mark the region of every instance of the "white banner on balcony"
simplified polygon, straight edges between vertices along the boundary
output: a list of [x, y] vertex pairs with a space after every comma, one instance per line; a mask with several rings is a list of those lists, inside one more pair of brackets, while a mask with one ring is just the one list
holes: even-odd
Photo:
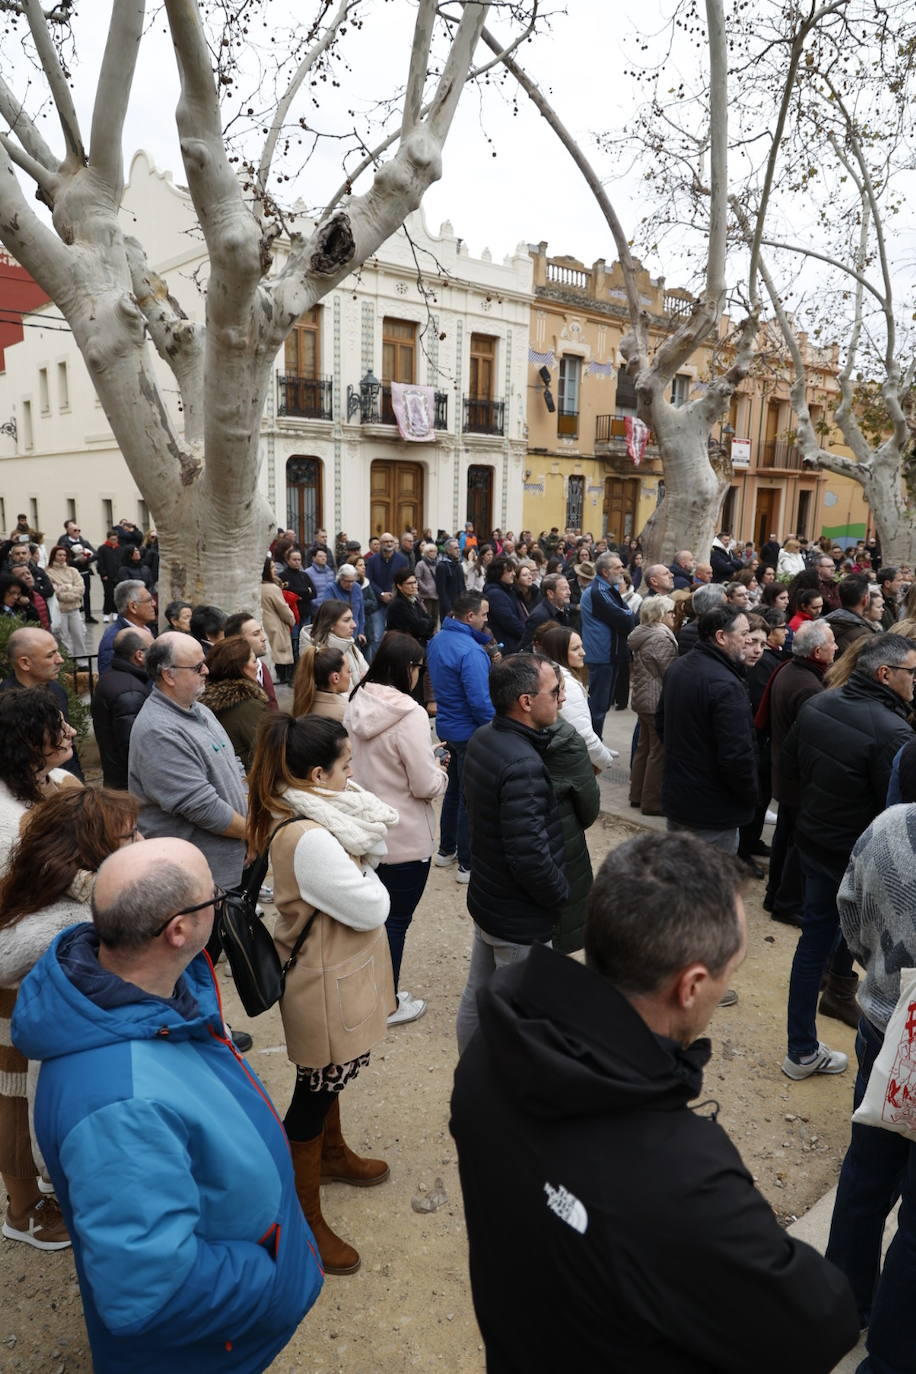
[[733, 437], [731, 441], [730, 454], [733, 468], [740, 467], [749, 467], [751, 452], [751, 439]]
[[625, 420], [626, 445], [628, 455], [637, 467], [640, 463], [648, 443], [649, 433], [649, 428], [643, 421], [634, 416], [626, 415]]
[[433, 387], [391, 381], [391, 402], [402, 440], [416, 442], [435, 440], [435, 391]]

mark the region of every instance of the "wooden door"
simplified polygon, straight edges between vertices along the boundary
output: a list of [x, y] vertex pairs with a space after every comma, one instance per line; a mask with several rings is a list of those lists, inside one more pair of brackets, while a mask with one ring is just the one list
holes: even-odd
[[287, 492], [287, 527], [295, 530], [298, 541], [305, 546], [312, 542], [318, 529], [322, 527], [322, 464], [319, 459], [295, 455], [287, 461], [286, 470]]
[[485, 465], [472, 465], [468, 467], [466, 519], [473, 522], [479, 543], [487, 536], [492, 528], [492, 502], [493, 468]]
[[637, 516], [640, 483], [638, 479], [624, 479], [608, 477], [605, 484], [604, 515], [605, 529], [608, 539], [618, 543], [634, 535]]
[[753, 536], [756, 549], [760, 550], [768, 540], [771, 533], [778, 531], [776, 522], [778, 491], [772, 488], [757, 488]]
[[423, 528], [423, 469], [420, 464], [376, 459], [371, 465], [370, 484], [370, 517], [372, 534], [377, 535], [389, 531], [398, 536], [409, 527]]

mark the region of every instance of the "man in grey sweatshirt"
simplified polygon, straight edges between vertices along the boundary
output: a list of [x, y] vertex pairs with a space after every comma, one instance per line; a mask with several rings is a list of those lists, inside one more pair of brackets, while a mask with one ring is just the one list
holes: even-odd
[[167, 632], [158, 637], [148, 651], [145, 664], [154, 688], [136, 718], [130, 738], [128, 788], [141, 802], [139, 826], [145, 838], [168, 836], [187, 840], [202, 851], [218, 885], [227, 890], [239, 885], [246, 852], [245, 833], [247, 794], [243, 770], [225, 731], [211, 711], [197, 701], [207, 675], [206, 663], [197, 640], [180, 632]]

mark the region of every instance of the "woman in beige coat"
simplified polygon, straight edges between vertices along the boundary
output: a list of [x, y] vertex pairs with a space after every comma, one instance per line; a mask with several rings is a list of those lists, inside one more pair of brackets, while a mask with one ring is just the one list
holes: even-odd
[[81, 612], [85, 590], [82, 578], [74, 565], [71, 551], [64, 546], [58, 545], [52, 549], [46, 572], [53, 586], [59, 614], [60, 636], [68, 653], [73, 657], [86, 655], [85, 628]]
[[630, 635], [628, 641], [631, 657], [631, 705], [639, 720], [639, 738], [631, 769], [630, 804], [648, 815], [661, 815], [661, 788], [665, 748], [655, 729], [655, 714], [660, 699], [664, 675], [678, 655], [677, 640], [674, 633], [675, 602], [667, 595], [644, 598], [640, 611], [640, 623]]
[[269, 556], [265, 561], [262, 573], [261, 592], [261, 620], [269, 642], [272, 656], [277, 669], [277, 677], [280, 682], [289, 683], [292, 676], [293, 652], [290, 630], [295, 623], [295, 615], [283, 596], [272, 560]]
[[338, 1181], [364, 1187], [384, 1182], [390, 1172], [385, 1161], [360, 1158], [349, 1149], [341, 1134], [339, 1093], [368, 1064], [370, 1051], [385, 1035], [387, 1017], [395, 1005], [390, 956], [384, 927], [390, 898], [375, 869], [387, 853], [386, 833], [398, 820], [397, 812], [350, 780], [350, 743], [344, 726], [333, 720], [276, 713], [260, 731], [249, 779], [248, 840], [253, 853], [270, 848], [278, 919], [274, 935], [281, 961], [289, 959], [298, 937], [309, 929], [293, 966], [289, 969], [280, 1006], [288, 1056], [297, 1069], [294, 1092], [284, 1123], [290, 1141], [299, 1200], [317, 1242], [325, 1271], [338, 1274], [354, 1273], [361, 1261], [356, 1250], [332, 1231], [321, 1214], [319, 1182]]

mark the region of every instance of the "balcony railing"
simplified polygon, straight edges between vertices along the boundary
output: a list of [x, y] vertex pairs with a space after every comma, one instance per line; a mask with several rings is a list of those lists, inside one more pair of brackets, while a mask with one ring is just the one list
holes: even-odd
[[505, 431], [505, 402], [482, 398], [464, 397], [463, 432], [499, 436], [503, 436]]
[[290, 375], [280, 375], [278, 379], [278, 415], [327, 420], [332, 420], [332, 381], [331, 377], [309, 378]]
[[[362, 419], [364, 423], [370, 422], [395, 425], [397, 421], [392, 405], [391, 392], [391, 387], [382, 385], [380, 392], [378, 413], [368, 416], [364, 413]], [[434, 426], [436, 430], [445, 430], [448, 426], [447, 414], [448, 410], [448, 393], [436, 392], [435, 397]]]
[[801, 471], [803, 467], [802, 454], [800, 449], [786, 440], [766, 440], [762, 446], [760, 466], [770, 468]]
[[[595, 442], [596, 447], [600, 444], [608, 445], [615, 440], [627, 441], [626, 420], [633, 417], [622, 414], [597, 415], [596, 420]], [[647, 442], [653, 445], [654, 439], [650, 430]]]

